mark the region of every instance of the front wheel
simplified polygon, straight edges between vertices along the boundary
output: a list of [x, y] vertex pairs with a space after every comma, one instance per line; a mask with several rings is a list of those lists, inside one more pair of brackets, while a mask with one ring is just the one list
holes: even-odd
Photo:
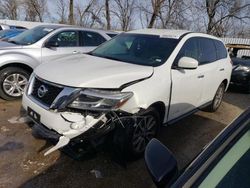
[[25, 86], [27, 85], [30, 74], [25, 70], [21, 68], [17, 67], [7, 67], [0, 71], [0, 97], [1, 97], [6, 100], [14, 100], [20, 98], [21, 98], [22, 95], [24, 91]]
[[245, 93], [249, 94], [250, 92], [250, 83], [245, 89]]
[[119, 143], [119, 148], [122, 148], [121, 152], [125, 152], [124, 155], [125, 155], [127, 159], [135, 159], [142, 156], [145, 150], [146, 146], [151, 139], [155, 137], [161, 124], [160, 117], [157, 111], [153, 108], [149, 108], [143, 112], [133, 116], [134, 117], [122, 118], [121, 119], [123, 122], [123, 127], [120, 127], [115, 133], [114, 139], [115, 144]]
[[226, 87], [224, 83], [221, 83], [218, 89], [217, 90], [215, 95], [211, 104], [204, 109], [204, 111], [213, 112], [214, 112], [218, 109], [222, 102], [223, 97], [225, 92], [225, 87]]

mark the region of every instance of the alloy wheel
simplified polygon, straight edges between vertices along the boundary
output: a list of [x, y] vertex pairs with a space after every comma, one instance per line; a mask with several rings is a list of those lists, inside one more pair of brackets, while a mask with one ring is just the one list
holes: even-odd
[[219, 87], [216, 93], [214, 101], [214, 109], [217, 109], [220, 105], [222, 101], [224, 93], [224, 87]]
[[6, 94], [13, 97], [18, 97], [22, 96], [25, 87], [28, 82], [28, 80], [24, 75], [17, 73], [13, 73], [15, 74], [11, 74], [4, 79], [3, 84], [3, 89]]
[[139, 153], [144, 151], [147, 144], [156, 134], [157, 124], [157, 122], [154, 117], [155, 116], [149, 115], [148, 116], [142, 117], [136, 125], [134, 131], [132, 139], [132, 142], [134, 150], [135, 151]]

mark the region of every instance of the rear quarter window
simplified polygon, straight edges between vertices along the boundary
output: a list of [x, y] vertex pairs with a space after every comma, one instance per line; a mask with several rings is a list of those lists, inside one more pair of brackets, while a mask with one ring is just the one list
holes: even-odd
[[221, 59], [227, 58], [227, 51], [224, 45], [221, 41], [215, 40], [214, 41], [216, 49], [217, 57], [218, 60]]
[[104, 37], [97, 33], [88, 31], [82, 31], [83, 42], [83, 46], [98, 46], [106, 41], [106, 39]]

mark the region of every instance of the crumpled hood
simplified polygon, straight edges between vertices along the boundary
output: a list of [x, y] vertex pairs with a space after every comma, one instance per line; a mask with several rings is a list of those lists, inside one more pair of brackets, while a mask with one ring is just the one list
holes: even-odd
[[35, 74], [41, 78], [51, 82], [63, 85], [74, 87], [79, 87], [102, 88], [118, 88], [124, 84], [140, 79], [148, 77], [153, 74], [153, 67], [136, 65], [98, 57], [82, 54], [77, 55], [72, 55], [66, 58], [60, 59], [54, 62], [43, 63], [34, 70]]

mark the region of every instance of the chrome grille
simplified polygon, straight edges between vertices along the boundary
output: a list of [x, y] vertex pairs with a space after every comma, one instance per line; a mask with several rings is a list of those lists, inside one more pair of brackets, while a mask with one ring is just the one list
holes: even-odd
[[[63, 87], [59, 86], [57, 86], [54, 84], [41, 80], [37, 78], [36, 77], [33, 84], [32, 93], [31, 91], [31, 96], [39, 102], [48, 107], [50, 107], [53, 102], [59, 94], [63, 89]], [[37, 93], [39, 93], [39, 89], [41, 86], [45, 87], [47, 90], [47, 92], [42, 97]]]

